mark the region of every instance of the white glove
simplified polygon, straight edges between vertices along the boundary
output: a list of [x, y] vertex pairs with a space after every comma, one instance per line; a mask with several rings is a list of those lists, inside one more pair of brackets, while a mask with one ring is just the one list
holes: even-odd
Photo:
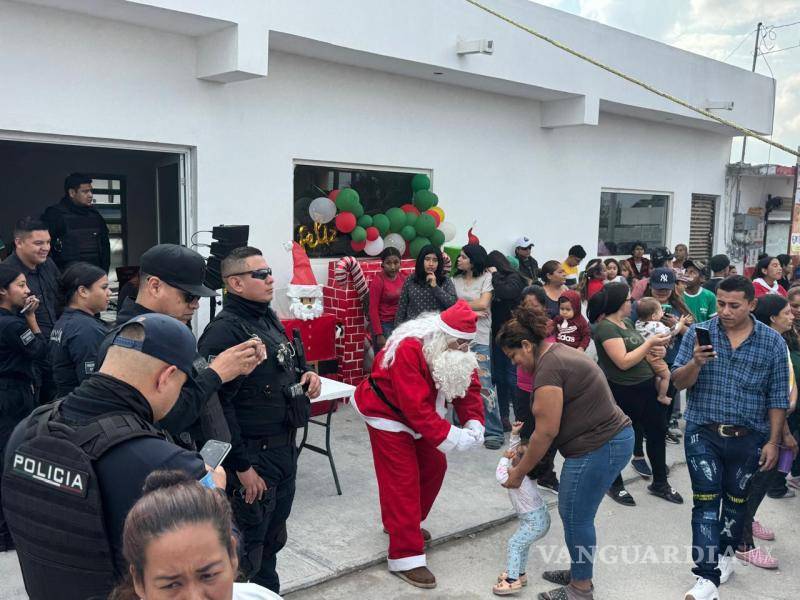
[[472, 431], [477, 435], [479, 444], [483, 444], [484, 440], [485, 427], [476, 420], [472, 419], [465, 424], [465, 428]]
[[461, 451], [465, 451], [477, 446], [480, 444], [483, 436], [481, 434], [479, 440], [479, 434], [471, 429], [464, 428], [459, 430], [460, 433], [458, 441], [456, 443], [456, 450]]

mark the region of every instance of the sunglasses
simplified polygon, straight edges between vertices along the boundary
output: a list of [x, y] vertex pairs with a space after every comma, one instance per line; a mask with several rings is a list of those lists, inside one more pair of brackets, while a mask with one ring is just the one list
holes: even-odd
[[271, 268], [267, 268], [259, 269], [231, 274], [227, 277], [235, 276], [250, 275], [252, 278], [260, 280], [265, 280], [272, 275], [273, 272]]
[[181, 290], [179, 290], [182, 294], [185, 302], [187, 303], [185, 304], [191, 304], [196, 301], [199, 301], [200, 297], [199, 295], [195, 295], [185, 291]]

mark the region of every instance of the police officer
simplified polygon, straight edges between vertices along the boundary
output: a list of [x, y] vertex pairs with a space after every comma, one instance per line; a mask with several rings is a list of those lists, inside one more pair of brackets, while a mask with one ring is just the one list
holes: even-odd
[[210, 486], [225, 487], [224, 471], [220, 470], [210, 476], [199, 453], [185, 451], [162, 437], [152, 424], [167, 415], [191, 371], [196, 351], [195, 338], [183, 324], [168, 316], [152, 314], [134, 318], [116, 333], [100, 371], [84, 381], [75, 391], [58, 402], [37, 409], [14, 430], [6, 453], [2, 485], [3, 505], [17, 548], [27, 593], [32, 600], [106, 598], [120, 576], [127, 571], [120, 551], [125, 516], [139, 497], [146, 477], [156, 469], [180, 470]]
[[109, 281], [105, 272], [97, 266], [82, 262], [77, 262], [67, 267], [60, 279], [61, 288], [67, 307], [55, 325], [50, 336], [49, 357], [56, 386], [56, 397], [62, 397], [74, 390], [82, 381], [94, 372], [99, 348], [109, 329], [98, 315], [107, 308], [110, 295]]
[[[172, 244], [159, 244], [147, 250], [140, 258], [140, 285], [135, 302], [129, 298], [117, 314], [117, 327], [136, 316], [153, 313], [166, 314], [188, 325], [199, 306], [199, 298], [216, 296], [216, 292], [203, 285], [205, 277], [205, 262], [200, 254], [183, 246]], [[220, 349], [219, 355], [211, 367], [198, 355], [195, 359], [193, 376], [187, 381], [175, 406], [159, 425], [176, 437], [180, 436], [184, 444], [191, 445], [190, 436], [201, 443], [210, 438], [217, 439], [228, 438], [227, 426], [215, 395], [222, 384], [252, 371], [264, 356], [264, 347], [259, 341], [249, 340]], [[98, 359], [101, 364], [108, 344], [108, 338], [99, 350]], [[203, 422], [202, 432], [197, 424]], [[186, 435], [192, 429], [193, 436]]]
[[250, 374], [223, 386], [220, 397], [232, 438], [232, 449], [225, 462], [227, 470], [235, 472], [236, 477], [229, 476], [234, 513], [243, 532], [245, 551], [241, 566], [246, 578], [277, 593], [280, 586], [276, 568], [276, 556], [287, 540], [286, 521], [290, 513], [295, 491], [297, 450], [295, 442], [296, 430], [304, 425], [308, 417], [308, 397], [315, 398], [320, 392], [320, 378], [302, 363], [270, 304], [273, 297], [273, 280], [270, 269], [260, 251], [250, 247], [242, 247], [231, 252], [222, 264], [222, 274], [226, 281], [227, 295], [224, 309], [206, 328], [198, 343], [200, 353], [214, 365], [221, 350], [256, 335], [267, 347], [267, 359]]
[[[61, 313], [63, 306], [58, 281], [61, 272], [49, 256], [51, 248], [51, 238], [46, 225], [42, 222], [26, 217], [16, 223], [14, 232], [15, 252], [4, 261], [23, 272], [32, 295], [35, 295], [39, 302], [36, 312], [37, 321], [45, 339], [49, 339], [53, 327]], [[36, 393], [38, 402], [42, 404], [51, 401], [55, 394], [55, 388], [49, 363], [46, 356], [36, 361]]]
[[48, 225], [53, 241], [53, 258], [61, 270], [75, 262], [81, 261], [96, 265], [107, 273], [110, 265], [110, 244], [107, 224], [97, 209], [93, 207], [92, 181], [91, 177], [78, 173], [73, 173], [65, 179], [64, 188], [65, 195], [59, 202], [47, 208], [41, 218]]
[[[1, 264], [0, 269], [0, 458], [14, 428], [35, 406], [33, 386], [34, 382], [33, 360], [46, 355], [46, 343], [36, 320], [37, 298], [30, 294], [24, 274], [11, 264]], [[0, 508], [0, 552], [14, 548], [3, 514]]]

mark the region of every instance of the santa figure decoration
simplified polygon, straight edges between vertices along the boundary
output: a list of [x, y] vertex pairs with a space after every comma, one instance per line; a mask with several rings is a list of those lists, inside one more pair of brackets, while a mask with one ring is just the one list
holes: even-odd
[[[366, 423], [370, 439], [377, 478], [384, 529], [389, 535], [388, 569], [408, 583], [421, 588], [433, 588], [437, 584], [434, 575], [427, 569], [424, 543], [431, 535], [421, 527], [439, 492], [447, 467], [445, 452], [479, 447], [483, 443], [484, 415], [476, 356], [468, 351], [469, 341], [475, 337], [477, 316], [465, 301], [460, 300], [440, 314], [426, 313], [399, 326], [391, 335], [382, 351], [376, 356], [371, 375], [356, 389], [353, 406]], [[464, 428], [454, 427], [445, 417], [450, 402]]]
[[318, 285], [310, 265], [310, 261], [304, 249], [296, 242], [292, 242], [291, 248], [293, 259], [293, 276], [287, 290], [287, 296], [291, 299], [289, 310], [293, 317], [303, 320], [312, 320], [323, 314], [323, 293], [322, 286]]

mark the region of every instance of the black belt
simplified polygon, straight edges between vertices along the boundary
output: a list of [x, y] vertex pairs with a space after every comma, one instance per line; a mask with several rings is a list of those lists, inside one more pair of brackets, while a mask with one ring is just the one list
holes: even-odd
[[751, 433], [751, 430], [747, 427], [735, 425], [721, 424], [710, 423], [702, 426], [716, 433], [721, 437], [726, 438], [737, 438], [746, 436]]
[[391, 409], [395, 412], [398, 416], [403, 417], [403, 415], [399, 408], [392, 404], [387, 398], [384, 393], [372, 377], [369, 377], [369, 383], [373, 390], [380, 399]]
[[266, 436], [261, 438], [245, 439], [245, 443], [250, 450], [265, 450], [288, 446], [294, 443], [295, 437], [295, 430], [281, 434], [270, 436]]

